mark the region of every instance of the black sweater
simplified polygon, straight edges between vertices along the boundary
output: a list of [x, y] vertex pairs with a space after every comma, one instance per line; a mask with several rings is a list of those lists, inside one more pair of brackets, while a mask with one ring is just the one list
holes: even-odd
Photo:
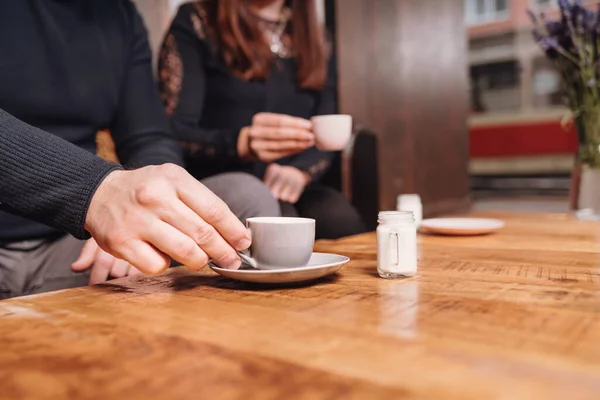
[[[0, 5], [0, 55], [0, 108], [30, 125], [53, 134], [91, 152], [96, 152], [95, 136], [99, 130], [110, 129], [120, 161], [128, 167], [133, 167], [170, 162], [181, 164], [180, 148], [169, 132], [168, 123], [152, 76], [151, 55], [144, 26], [134, 6], [127, 0], [1, 0]], [[0, 242], [50, 237], [66, 230], [83, 238], [83, 220], [91, 195], [107, 171], [115, 167], [89, 155], [74, 150], [66, 144], [16, 122], [4, 113], [0, 113], [0, 207], [4, 210], [22, 214], [56, 227], [57, 229], [0, 211]]]
[[[48, 224], [61, 231], [66, 231], [81, 239], [89, 237], [84, 227], [88, 205], [97, 187], [108, 173], [122, 167], [106, 162], [93, 154], [57, 137], [30, 126], [0, 110], [0, 208], [18, 214], [25, 215], [39, 222]], [[1, 214], [4, 219], [6, 214]]]
[[[203, 9], [209, 0], [202, 0], [182, 5], [172, 23], [161, 50], [159, 61], [161, 95], [171, 121], [173, 132], [183, 144], [187, 170], [198, 179], [211, 175], [231, 171], [246, 171], [262, 178], [266, 167], [265, 163], [244, 163], [237, 154], [237, 141], [241, 128], [250, 125], [254, 115], [261, 112], [280, 113], [308, 119], [312, 116], [335, 113], [335, 70], [331, 56], [326, 85], [322, 91], [303, 90], [299, 87], [297, 77], [297, 65], [293, 58], [279, 59], [266, 80], [256, 80], [246, 81], [235, 77], [227, 67], [211, 33], [212, 28]], [[277, 161], [278, 164], [294, 166], [308, 173], [316, 181], [329, 166], [333, 154], [320, 151], [314, 147], [297, 154]]]

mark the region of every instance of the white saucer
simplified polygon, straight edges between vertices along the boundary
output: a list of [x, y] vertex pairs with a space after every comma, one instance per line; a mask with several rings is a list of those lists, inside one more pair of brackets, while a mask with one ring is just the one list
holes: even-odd
[[486, 235], [504, 227], [504, 222], [496, 219], [474, 218], [435, 218], [433, 219], [426, 219], [421, 222], [421, 231], [428, 233], [444, 235], [466, 236], [473, 235]]
[[295, 268], [287, 268], [267, 270], [263, 270], [255, 269], [244, 264], [239, 270], [229, 270], [221, 268], [213, 263], [208, 264], [210, 268], [217, 273], [228, 278], [249, 282], [262, 283], [295, 283], [317, 279], [334, 273], [350, 260], [348, 257], [334, 254], [320, 253], [313, 253], [307, 265], [303, 267]]

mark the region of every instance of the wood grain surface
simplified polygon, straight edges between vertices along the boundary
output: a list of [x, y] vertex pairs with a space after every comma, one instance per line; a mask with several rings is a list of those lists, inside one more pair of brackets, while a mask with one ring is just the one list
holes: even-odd
[[505, 220], [508, 226], [495, 235], [467, 238], [419, 236], [420, 260], [418, 277], [401, 280], [385, 280], [377, 277], [375, 235], [369, 234], [333, 242], [318, 242], [316, 250], [347, 255], [353, 260], [336, 275], [308, 285], [289, 287], [259, 286], [230, 281], [207, 270], [197, 274], [178, 267], [161, 276], [116, 280], [91, 288], [81, 288], [0, 302], [0, 398], [13, 399], [405, 399], [598, 399], [600, 395], [600, 224], [575, 221], [570, 215], [530, 214], [485, 214]]

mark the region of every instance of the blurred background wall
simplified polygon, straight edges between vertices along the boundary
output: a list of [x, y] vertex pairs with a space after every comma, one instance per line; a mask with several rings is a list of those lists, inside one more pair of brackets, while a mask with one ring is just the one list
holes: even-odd
[[[339, 108], [341, 112], [352, 114], [359, 125], [372, 129], [377, 138], [378, 155], [374, 154], [369, 162], [377, 164], [378, 176], [363, 177], [363, 182], [378, 181], [376, 207], [383, 209], [395, 208], [396, 195], [403, 193], [420, 193], [427, 213], [437, 213], [465, 209], [469, 203], [467, 130], [468, 94], [466, 37], [463, 18], [462, 0], [318, 0], [317, 9], [321, 19], [334, 34], [338, 52]], [[169, 22], [182, 0], [135, 0], [149, 30], [152, 48], [156, 51]], [[372, 157], [366, 153], [363, 159]]]
[[[533, 41], [526, 9], [545, 11], [550, 18], [557, 14], [557, 0], [317, 0], [317, 10], [321, 19], [334, 34], [338, 52], [339, 110], [353, 114], [357, 123], [372, 130], [377, 138], [379, 154], [371, 161], [377, 165], [376, 178], [362, 177], [363, 181], [377, 180], [378, 208], [393, 208], [396, 195], [409, 192], [421, 193], [427, 211], [432, 214], [465, 209], [471, 200], [501, 199], [503, 204], [512, 199], [543, 198], [566, 210], [568, 189], [576, 144], [575, 135], [563, 129], [561, 122], [566, 110], [557, 74]], [[182, 0], [134, 0], [146, 22], [153, 50], [158, 49], [165, 31]], [[591, 8], [596, 2], [586, 1]]]

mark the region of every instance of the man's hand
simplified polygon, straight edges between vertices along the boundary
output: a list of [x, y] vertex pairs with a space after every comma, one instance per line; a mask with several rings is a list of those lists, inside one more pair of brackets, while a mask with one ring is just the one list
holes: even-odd
[[91, 201], [86, 218], [85, 226], [101, 248], [115, 257], [126, 261], [143, 273], [156, 274], [166, 270], [170, 264], [169, 256], [194, 270], [201, 270], [211, 258], [223, 268], [236, 269], [242, 264], [235, 250], [246, 250], [252, 242], [244, 226], [223, 201], [180, 167], [169, 164], [159, 166], [150, 166], [131, 171], [115, 171], [109, 174], [98, 188]]
[[258, 113], [253, 118], [252, 125], [241, 130], [238, 140], [238, 154], [243, 158], [250, 159], [254, 157], [263, 162], [270, 162], [305, 150], [313, 146], [315, 142], [315, 138], [312, 129], [312, 122], [305, 119], [282, 114], [268, 113]]
[[132, 276], [142, 274], [138, 269], [130, 265], [127, 261], [116, 258], [99, 247], [94, 239], [89, 239], [85, 244], [79, 257], [72, 265], [72, 270], [78, 272], [85, 271], [91, 267], [92, 269], [90, 276], [89, 284], [93, 285], [104, 282], [110, 277], [117, 278], [128, 276]]
[[264, 177], [264, 181], [271, 191], [274, 197], [275, 197], [279, 200], [294, 204], [298, 201], [306, 186], [310, 181], [310, 176], [297, 168], [290, 166], [283, 166], [273, 163], [268, 166]]

